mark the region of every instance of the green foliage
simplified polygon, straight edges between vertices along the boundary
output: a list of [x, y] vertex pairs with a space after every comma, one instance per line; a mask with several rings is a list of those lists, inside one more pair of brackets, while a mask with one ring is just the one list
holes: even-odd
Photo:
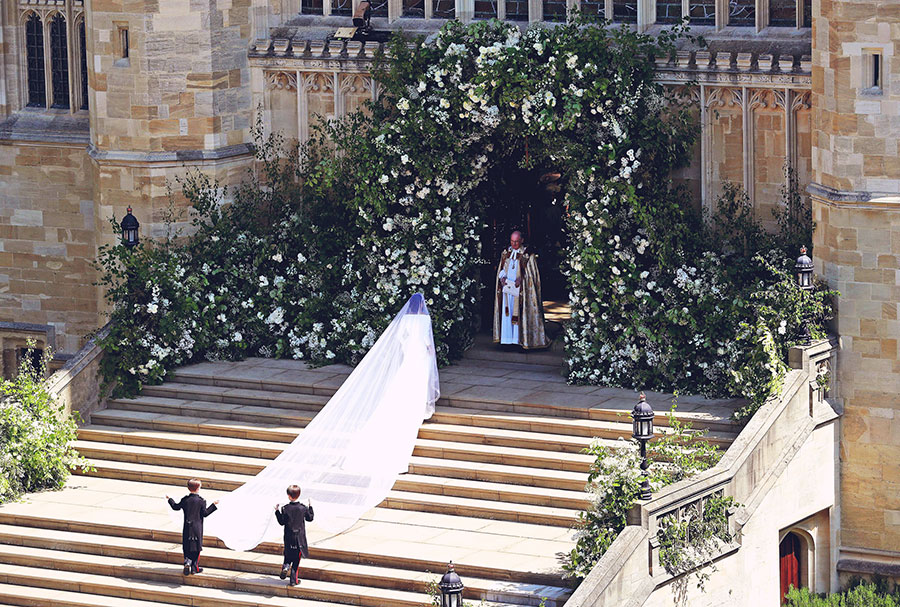
[[812, 226], [803, 195], [789, 188], [779, 236], [769, 239], [756, 224], [746, 201], [735, 188], [727, 189], [716, 216], [706, 223], [692, 212], [687, 192], [672, 185], [669, 175], [688, 162], [698, 130], [689, 102], [655, 81], [655, 57], [670, 54], [687, 32], [679, 26], [655, 38], [603, 23], [575, 22], [521, 32], [515, 25], [489, 20], [465, 24], [452, 20], [427, 42], [397, 37], [377, 63], [380, 100], [340, 121], [322, 122], [304, 148], [290, 148], [277, 136], [256, 138], [257, 166], [239, 187], [228, 189], [193, 172], [180, 185], [190, 205], [190, 229], [128, 250], [120, 245], [102, 248], [99, 261], [112, 310], [113, 330], [103, 341], [105, 381], [116, 384], [116, 395], [136, 393], [143, 384], [160, 382], [169, 368], [195, 360], [269, 356], [354, 364], [366, 353], [399, 306], [414, 292], [424, 293], [431, 313], [439, 362], [445, 365], [471, 344], [478, 309], [480, 238], [489, 167], [498, 163], [553, 168], [564, 185], [568, 243], [565, 267], [573, 315], [564, 332], [570, 381], [749, 398], [748, 413], [781, 387], [784, 356], [806, 322], [818, 336], [830, 314], [827, 292], [799, 293], [789, 273], [793, 257], [768, 254], [809, 240]]
[[[720, 553], [720, 549], [732, 541], [732, 535], [728, 527], [727, 511], [735, 505], [733, 498], [715, 494], [698, 503], [696, 508], [688, 508], [678, 520], [673, 514], [660, 521], [658, 535], [660, 546], [659, 560], [669, 574], [678, 575], [701, 568], [711, 563], [712, 559]], [[706, 578], [705, 574], [698, 574], [701, 588]]]
[[811, 593], [807, 588], [797, 589], [792, 587], [786, 595], [782, 604], [786, 607], [900, 607], [900, 593], [895, 587], [892, 593], [886, 588], [886, 584], [861, 582], [845, 591], [828, 595]]
[[62, 488], [73, 466], [86, 466], [86, 461], [79, 457], [71, 444], [76, 438], [77, 427], [75, 418], [67, 414], [65, 407], [57, 403], [49, 391], [44, 375], [50, 356], [48, 349], [40, 361], [34, 361], [32, 343], [19, 367], [15, 379], [0, 381], [0, 503], [14, 499], [23, 493], [52, 488]]
[[[639, 498], [642, 479], [640, 468], [640, 455], [638, 447], [632, 442], [621, 441], [614, 449], [597, 442], [593, 443], [584, 451], [595, 458], [588, 476], [587, 490], [591, 497], [591, 507], [580, 513], [576, 534], [576, 545], [567, 556], [563, 565], [567, 576], [580, 580], [586, 577], [626, 525], [628, 512]], [[675, 405], [669, 413], [669, 428], [662, 437], [648, 446], [647, 454], [650, 465], [648, 475], [653, 492], [714, 466], [722, 456], [717, 448], [704, 438], [707, 432], [693, 430], [690, 423], [684, 423], [675, 418]]]

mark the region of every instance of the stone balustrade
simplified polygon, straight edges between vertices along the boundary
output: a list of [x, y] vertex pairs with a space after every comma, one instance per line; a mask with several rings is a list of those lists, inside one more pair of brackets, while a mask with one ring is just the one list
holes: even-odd
[[65, 405], [67, 413], [78, 412], [85, 423], [89, 422], [92, 413], [105, 407], [107, 392], [102, 389], [102, 383], [99, 373], [103, 352], [97, 341], [108, 333], [108, 324], [92, 338], [61, 368], [51, 375], [48, 381], [49, 390], [61, 404]]
[[679, 519], [691, 509], [699, 510], [711, 496], [731, 496], [738, 505], [727, 513], [728, 526], [734, 539], [731, 543], [723, 544], [718, 554], [712, 555], [712, 559], [719, 560], [741, 551], [743, 529], [779, 476], [816, 428], [834, 421], [838, 416], [826, 397], [833, 392], [833, 371], [838, 349], [836, 340], [822, 340], [805, 347], [795, 347], [790, 352], [789, 361], [792, 368], [786, 376], [782, 393], [768, 401], [747, 424], [716, 466], [698, 475], [665, 488], [650, 499], [636, 503], [629, 515], [629, 526], [624, 530], [567, 603], [567, 607], [589, 607], [607, 605], [643, 605], [655, 590], [671, 582], [675, 576], [667, 572], [659, 557], [660, 545], [657, 534], [670, 516]]

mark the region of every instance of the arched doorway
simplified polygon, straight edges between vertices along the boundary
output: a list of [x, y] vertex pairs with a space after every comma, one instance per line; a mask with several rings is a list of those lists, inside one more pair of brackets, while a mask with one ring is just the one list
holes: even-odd
[[801, 584], [802, 541], [798, 535], [792, 532], [788, 532], [782, 540], [780, 544], [780, 557], [779, 561], [780, 573], [780, 595], [782, 599], [791, 587], [799, 588]]
[[514, 153], [492, 166], [489, 177], [476, 193], [483, 209], [484, 229], [482, 236], [482, 253], [485, 263], [482, 268], [482, 331], [490, 331], [492, 324], [494, 284], [498, 260], [502, 251], [509, 245], [509, 235], [514, 229], [522, 232], [528, 250], [539, 255], [538, 265], [541, 276], [543, 300], [566, 302], [568, 298], [567, 282], [561, 268], [567, 241], [564, 202], [564, 179], [559, 171], [547, 167], [525, 168], [519, 167]]

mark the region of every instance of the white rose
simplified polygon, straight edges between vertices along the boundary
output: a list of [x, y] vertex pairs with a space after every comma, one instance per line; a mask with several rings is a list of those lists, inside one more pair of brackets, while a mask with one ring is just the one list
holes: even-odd
[[155, 314], [158, 310], [158, 306], [154, 303], [151, 303], [147, 305], [147, 312], [151, 314]]

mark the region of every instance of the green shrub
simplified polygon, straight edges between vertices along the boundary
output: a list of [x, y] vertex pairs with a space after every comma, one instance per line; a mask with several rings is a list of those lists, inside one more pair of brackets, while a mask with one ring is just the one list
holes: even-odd
[[72, 467], [86, 465], [86, 461], [79, 457], [71, 444], [77, 433], [76, 419], [65, 412], [65, 407], [57, 403], [49, 391], [44, 376], [49, 354], [48, 349], [40, 362], [34, 362], [31, 350], [22, 360], [15, 379], [0, 381], [0, 467], [0, 502], [12, 500], [24, 493], [50, 488], [57, 489], [64, 485]]
[[[587, 490], [591, 498], [591, 507], [579, 514], [579, 523], [576, 528], [576, 545], [566, 557], [563, 566], [567, 576], [579, 580], [587, 576], [626, 525], [628, 512], [639, 497], [642, 480], [639, 449], [633, 442], [622, 440], [614, 449], [595, 442], [584, 451], [595, 457], [588, 476]], [[714, 466], [722, 456], [718, 448], [705, 439], [706, 430], [694, 431], [689, 423], [683, 423], [675, 418], [675, 405], [669, 413], [669, 431], [648, 446], [647, 455], [651, 466], [648, 470], [651, 490], [656, 491]], [[673, 539], [667, 560], [674, 562], [682, 552]]]
[[786, 607], [900, 607], [900, 592], [895, 588], [893, 592], [889, 592], [884, 584], [861, 582], [845, 591], [828, 595], [811, 593], [807, 588], [796, 589], [792, 587], [786, 595], [782, 604]]

